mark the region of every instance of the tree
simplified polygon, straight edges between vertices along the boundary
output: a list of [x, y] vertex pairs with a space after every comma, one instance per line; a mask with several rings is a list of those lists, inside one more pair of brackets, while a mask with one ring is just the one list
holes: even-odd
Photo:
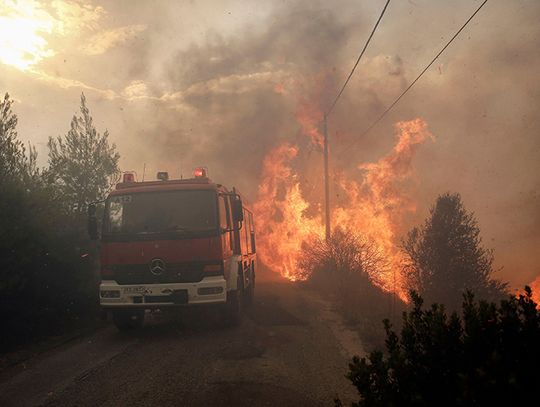
[[93, 124], [93, 120], [89, 110], [86, 105], [86, 99], [83, 93], [81, 96], [80, 117], [74, 116], [71, 122], [71, 127], [65, 137], [49, 138], [48, 144], [49, 150], [49, 177], [60, 189], [63, 196], [71, 206], [75, 206], [78, 213], [82, 213], [88, 203], [103, 199], [117, 179], [119, 173], [118, 162], [120, 157], [114, 144], [110, 144], [108, 138], [109, 134], [107, 130], [102, 134], [98, 133]]
[[[353, 357], [348, 376], [361, 397], [356, 407], [461, 406], [539, 405], [540, 401], [540, 371], [537, 364], [540, 359], [540, 310], [533, 300], [530, 288], [526, 287], [524, 294], [501, 301], [499, 306], [484, 301], [476, 302], [472, 293], [468, 292], [464, 297], [462, 319], [455, 312], [448, 317], [443, 306], [435, 304], [429, 309], [423, 309], [421, 297], [412, 292], [413, 310], [403, 313], [403, 325], [400, 336], [392, 331], [389, 321], [385, 320], [386, 340], [386, 354], [379, 350], [371, 352], [367, 358]], [[341, 405], [338, 399], [336, 404]]]
[[36, 154], [35, 149], [30, 146], [28, 156], [26, 150], [23, 143], [18, 138], [16, 128], [18, 121], [17, 115], [13, 113], [12, 109], [13, 101], [6, 92], [3, 100], [0, 100], [0, 186], [6, 182], [26, 180], [36, 171]]
[[38, 336], [51, 333], [65, 323], [91, 310], [97, 302], [97, 288], [90, 256], [84, 255], [89, 252], [86, 233], [82, 233], [78, 223], [66, 217], [56, 186], [45, 182], [35, 164], [36, 153], [33, 148], [25, 149], [17, 134], [17, 117], [12, 110], [13, 102], [7, 94], [0, 102], [0, 319], [2, 323], [2, 334], [0, 338], [0, 349], [5, 350], [12, 346], [17, 346]]
[[420, 228], [414, 228], [409, 232], [406, 240], [402, 243], [402, 247], [407, 256], [405, 268], [408, 288], [417, 291], [428, 301], [442, 303], [455, 310], [459, 308], [460, 300], [464, 292], [471, 289], [480, 299], [497, 299], [504, 293], [506, 285], [492, 278], [493, 270], [493, 252], [482, 246], [479, 227], [473, 214], [466, 211], [459, 195], [447, 193], [438, 197], [434, 207], [430, 211], [430, 215]]

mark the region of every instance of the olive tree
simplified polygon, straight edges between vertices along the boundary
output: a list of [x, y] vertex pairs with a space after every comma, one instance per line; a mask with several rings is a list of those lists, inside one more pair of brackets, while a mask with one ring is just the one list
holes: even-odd
[[16, 129], [18, 122], [18, 118], [12, 109], [13, 101], [7, 92], [2, 101], [0, 98], [0, 183], [14, 181], [18, 182], [23, 181], [28, 181], [36, 171], [36, 153], [34, 148], [30, 146], [28, 153], [22, 141], [18, 138], [18, 134]]

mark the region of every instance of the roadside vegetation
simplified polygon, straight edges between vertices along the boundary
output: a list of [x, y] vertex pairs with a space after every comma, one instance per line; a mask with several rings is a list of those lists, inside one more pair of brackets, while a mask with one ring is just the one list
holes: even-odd
[[[367, 357], [354, 357], [347, 376], [358, 390], [359, 400], [354, 406], [378, 407], [405, 406], [448, 406], [536, 404], [540, 403], [538, 362], [540, 358], [540, 310], [535, 303], [529, 286], [522, 295], [513, 296], [508, 293], [507, 284], [496, 279], [492, 251], [483, 246], [478, 225], [474, 215], [466, 210], [459, 194], [446, 193], [438, 197], [425, 222], [408, 233], [401, 246], [406, 259], [402, 269], [410, 299], [408, 305], [377, 287], [376, 275], [388, 265], [375, 246], [354, 231], [336, 230], [328, 241], [316, 238], [304, 247], [304, 255], [300, 266], [310, 285], [330, 297], [347, 320], [356, 327], [369, 353]], [[391, 319], [395, 310], [402, 314], [402, 319]], [[424, 308], [424, 298], [432, 305]], [[397, 305], [389, 306], [389, 297]]]
[[307, 280], [308, 284], [333, 302], [348, 324], [358, 331], [365, 346], [370, 349], [378, 345], [384, 341], [384, 333], [381, 329], [381, 321], [386, 318], [394, 320], [394, 316], [399, 316], [405, 308], [405, 304], [396, 295], [384, 291], [374, 282], [374, 278], [381, 270], [387, 266], [387, 260], [383, 257], [374, 244], [354, 231], [337, 228], [327, 240], [323, 237], [316, 236], [303, 247], [303, 253], [299, 266], [302, 276]]
[[[489, 301], [499, 301], [507, 296], [507, 284], [494, 278], [493, 252], [483, 246], [479, 227], [474, 215], [466, 210], [459, 194], [446, 193], [438, 197], [427, 218], [421, 226], [413, 228], [402, 242], [401, 247], [406, 260], [403, 265], [404, 287], [407, 292], [416, 292], [428, 301], [442, 304], [451, 311], [459, 310], [463, 296], [467, 292], [472, 292], [479, 299]], [[357, 330], [367, 349], [381, 348], [384, 344], [385, 336], [382, 321], [388, 319], [398, 328], [402, 322], [399, 317], [409, 306], [396, 295], [382, 290], [377, 278], [388, 266], [388, 262], [373, 243], [362, 236], [360, 232], [337, 228], [328, 240], [321, 237], [315, 237], [303, 247], [303, 255], [299, 265], [303, 277], [317, 290], [332, 299], [348, 323]]]
[[438, 197], [423, 225], [413, 228], [402, 243], [402, 248], [408, 260], [404, 267], [408, 291], [417, 291], [428, 303], [435, 302], [441, 303], [451, 310], [459, 310], [464, 293], [471, 290], [477, 298], [490, 301], [497, 301], [506, 296], [507, 284], [494, 278], [495, 270], [493, 264], [494, 259], [493, 252], [483, 246], [479, 227], [474, 215], [466, 210], [459, 194], [446, 193]]
[[31, 146], [26, 147], [17, 134], [18, 117], [13, 111], [13, 101], [7, 93], [0, 102], [0, 315], [3, 333], [0, 337], [0, 352], [7, 351], [42, 336], [63, 333], [68, 325], [77, 324], [77, 320], [86, 315], [96, 315], [97, 299], [94, 244], [86, 237], [86, 204], [103, 198], [111, 184], [117, 177], [119, 156], [114, 145], [109, 143], [107, 132], [100, 134], [95, 128], [83, 94], [81, 98], [80, 115], [73, 118], [67, 135], [49, 139], [48, 166], [38, 169], [36, 150]]
[[[423, 307], [423, 298], [412, 292], [412, 310], [403, 314], [403, 324], [400, 335], [394, 331], [389, 322], [385, 321], [386, 340], [385, 352], [377, 349], [364, 358], [354, 357], [347, 376], [358, 390], [360, 400], [352, 406], [364, 407], [417, 406], [463, 406], [536, 405], [540, 403], [538, 362], [540, 358], [540, 310], [533, 300], [530, 288], [526, 286], [525, 293], [518, 296], [510, 296], [498, 303], [476, 300], [471, 292], [464, 294], [461, 315], [455, 312], [448, 314], [443, 305], [434, 304], [428, 309]], [[335, 405], [342, 406], [338, 399]]]

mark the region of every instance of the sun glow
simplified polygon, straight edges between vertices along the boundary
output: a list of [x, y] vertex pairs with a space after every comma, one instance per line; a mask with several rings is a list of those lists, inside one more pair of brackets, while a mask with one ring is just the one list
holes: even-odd
[[44, 58], [54, 55], [54, 53], [48, 46], [46, 35], [52, 33], [55, 21], [53, 17], [42, 9], [38, 3], [32, 0], [24, 0], [14, 1], [6, 0], [0, 7], [0, 62], [13, 66], [20, 70], [27, 70], [38, 63]]

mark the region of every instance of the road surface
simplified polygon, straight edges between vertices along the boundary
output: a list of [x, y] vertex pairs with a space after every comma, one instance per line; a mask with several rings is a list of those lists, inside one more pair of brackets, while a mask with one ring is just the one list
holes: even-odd
[[128, 334], [118, 332], [114, 326], [110, 325], [18, 365], [0, 372], [0, 406], [305, 406], [332, 405], [335, 395], [348, 404], [357, 396], [352, 386], [345, 377], [348, 361], [353, 354], [363, 354], [362, 346], [357, 335], [346, 327], [330, 305], [311, 291], [285, 281], [273, 279], [257, 282], [256, 302], [247, 310], [240, 326], [232, 328], [221, 327], [212, 312], [201, 310], [179, 316], [152, 314], [141, 331]]

